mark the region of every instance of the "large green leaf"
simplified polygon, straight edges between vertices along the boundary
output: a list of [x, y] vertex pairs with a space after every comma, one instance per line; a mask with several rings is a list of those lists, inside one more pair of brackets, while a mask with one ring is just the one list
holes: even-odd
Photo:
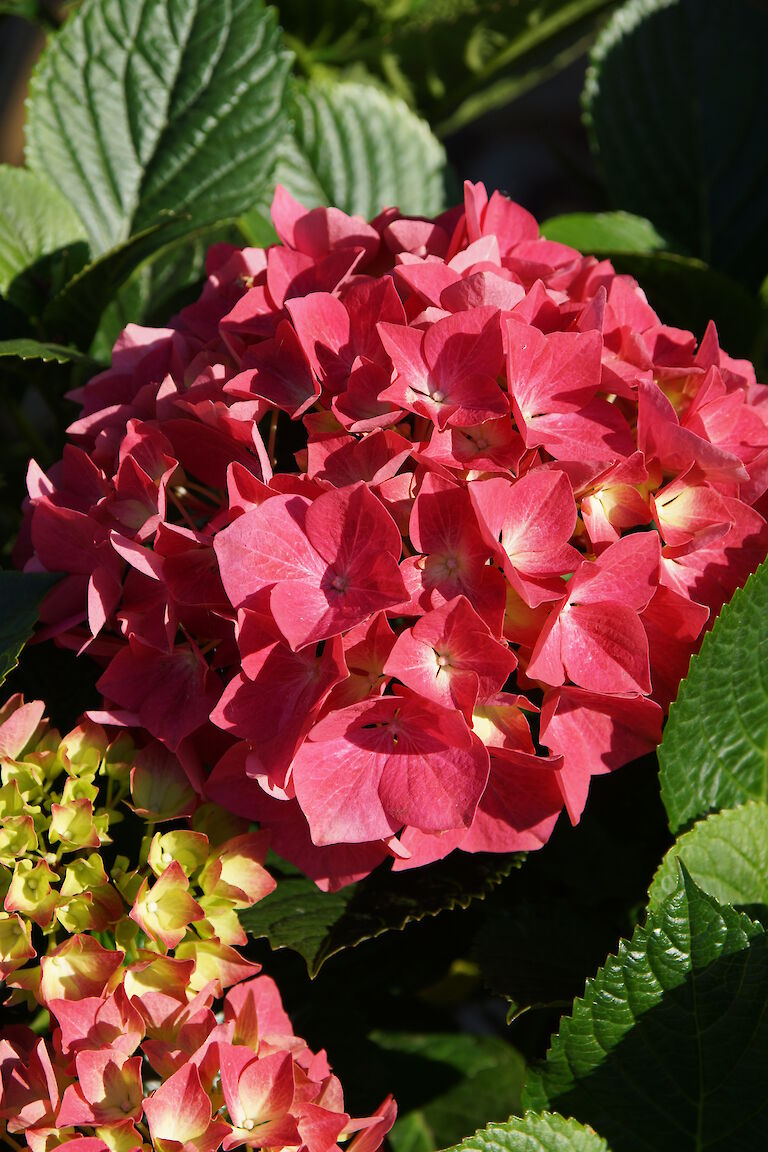
[[284, 94], [290, 55], [283, 50], [274, 12], [257, 0], [86, 0], [48, 45], [33, 75], [27, 131], [27, 161], [31, 168], [51, 178], [74, 205], [87, 228], [94, 252], [104, 252], [157, 222], [164, 210], [176, 211], [178, 232], [240, 215], [271, 175], [273, 148], [285, 131]]
[[659, 754], [662, 797], [673, 833], [692, 820], [719, 808], [733, 807], [751, 799], [768, 800], [768, 684], [765, 671], [768, 666], [768, 564], [763, 564], [723, 609], [712, 630], [705, 636], [700, 653], [692, 659], [688, 677], [682, 682], [677, 700], [672, 705]]
[[0, 570], [0, 685], [17, 665], [20, 652], [31, 635], [38, 617], [39, 605], [44, 595], [59, 577], [48, 573], [24, 573]]
[[763, 278], [768, 262], [768, 199], [761, 193], [768, 180], [768, 152], [764, 144], [764, 91], [768, 14], [764, 5], [744, 0], [629, 0], [614, 16], [595, 45], [585, 91], [585, 107], [611, 198], [621, 207], [646, 217], [692, 254], [755, 285]]
[[[312, 169], [308, 159], [302, 151], [295, 137], [291, 134], [284, 139], [277, 150], [277, 161], [274, 174], [274, 186], [283, 185], [293, 197], [308, 209], [329, 204], [329, 199]], [[271, 204], [275, 188], [268, 188], [237, 222], [248, 244], [255, 247], [266, 247], [279, 239], [271, 219]]]
[[697, 884], [721, 902], [737, 905], [768, 905], [768, 804], [761, 802], [749, 802], [739, 807], [724, 810], [696, 823], [693, 828], [680, 837], [666, 855], [654, 877], [649, 890], [650, 907], [658, 905], [675, 890], [677, 883], [677, 860], [681, 859]]
[[[282, 184], [307, 208], [328, 204], [370, 220], [384, 207], [396, 205], [406, 214], [435, 215], [446, 206], [446, 159], [444, 150], [425, 123], [409, 109], [403, 101], [369, 84], [347, 82], [296, 84], [291, 108], [295, 133], [281, 144], [274, 182]], [[271, 191], [249, 211], [242, 223], [250, 243], [271, 243], [275, 238], [269, 215]]]
[[26, 314], [37, 315], [47, 297], [56, 293], [63, 285], [88, 259], [85, 228], [73, 208], [62, 194], [44, 178], [24, 169], [0, 165], [0, 294]]
[[[418, 1086], [396, 1086], [401, 1115], [389, 1138], [395, 1152], [433, 1152], [459, 1140], [463, 1134], [493, 1119], [503, 1119], [520, 1108], [525, 1069], [524, 1060], [516, 1050], [499, 1037], [449, 1033], [377, 1032], [371, 1034], [373, 1043], [388, 1054], [390, 1064], [398, 1069], [397, 1075], [418, 1076]], [[409, 1107], [408, 1102], [416, 1087], [420, 1098], [429, 1097], [416, 1108]]]
[[491, 1124], [474, 1135], [465, 1139], [447, 1152], [609, 1152], [606, 1142], [591, 1129], [558, 1114], [548, 1113], [535, 1113], [529, 1111], [522, 1117], [513, 1117], [504, 1124]]
[[762, 1147], [768, 1118], [765, 1071], [768, 1066], [768, 949], [763, 927], [700, 890], [680, 866], [680, 882], [674, 894], [650, 912], [648, 920], [586, 986], [584, 997], [575, 1002], [572, 1015], [563, 1019], [542, 1068], [530, 1072], [524, 1099], [533, 1108], [550, 1107], [595, 1126], [618, 1152], [719, 1152]]
[[338, 952], [388, 931], [402, 929], [409, 923], [451, 908], [466, 908], [473, 899], [483, 896], [502, 880], [520, 858], [480, 854], [453, 853], [446, 860], [405, 874], [379, 870], [365, 880], [332, 893], [323, 892], [311, 881], [281, 861], [271, 870], [278, 880], [276, 890], [240, 916], [244, 929], [253, 937], [266, 937], [273, 949], [291, 948], [305, 959], [310, 976], [316, 975], [325, 961]]
[[333, 0], [279, 0], [280, 16], [300, 65], [310, 76], [336, 69], [343, 74], [363, 68], [389, 86], [439, 126], [439, 132], [451, 130], [517, 96], [532, 83], [571, 61], [585, 46], [584, 37], [590, 34], [596, 19], [616, 5], [616, 0], [519, 0], [515, 3], [500, 3], [494, 0]]
[[314, 84], [298, 87], [294, 102], [295, 132], [297, 141], [329, 202], [368, 219], [385, 206], [398, 206], [404, 213], [434, 215], [445, 206], [445, 153], [425, 122], [414, 115], [402, 101], [370, 85], [343, 83], [339, 84]]
[[121, 286], [140, 264], [155, 254], [162, 243], [176, 227], [176, 217], [168, 217], [114, 247], [86, 266], [64, 286], [60, 293], [51, 300], [43, 312], [42, 322], [46, 332], [57, 338], [65, 338], [84, 350], [89, 348], [103, 312]]

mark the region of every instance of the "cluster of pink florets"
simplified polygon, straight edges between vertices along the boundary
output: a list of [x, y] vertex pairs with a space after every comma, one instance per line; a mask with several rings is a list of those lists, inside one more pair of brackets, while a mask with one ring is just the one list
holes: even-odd
[[[198, 790], [271, 828], [274, 847], [324, 884], [342, 885], [391, 856], [397, 869], [423, 864], [453, 851], [526, 851], [546, 842], [563, 806], [578, 820], [592, 774], [609, 771], [658, 745], [662, 719], [706, 622], [767, 554], [767, 525], [755, 507], [768, 484], [768, 400], [749, 363], [726, 356], [711, 325], [697, 348], [693, 334], [663, 325], [634, 281], [603, 262], [541, 238], [532, 215], [499, 194], [467, 184], [464, 205], [430, 222], [387, 210], [370, 224], [332, 208], [307, 211], [279, 188], [272, 213], [281, 244], [264, 250], [212, 248], [203, 296], [163, 330], [128, 327], [116, 344], [112, 367], [86, 385], [62, 462], [47, 475], [31, 466], [28, 515], [18, 554], [27, 567], [67, 573], [44, 603], [46, 631], [102, 661], [103, 721], [144, 728], [178, 756]], [[538, 714], [537, 746], [527, 719]]]
[[[207, 1152], [245, 1147], [291, 1148], [297, 1152], [338, 1152], [338, 1141], [353, 1136], [349, 1152], [376, 1152], [395, 1117], [395, 1104], [388, 1098], [374, 1116], [355, 1121], [345, 1112], [342, 1090], [323, 1053], [315, 1054], [294, 1034], [274, 983], [236, 949], [247, 942], [236, 911], [253, 905], [276, 887], [263, 866], [268, 836], [210, 803], [199, 805], [175, 758], [153, 742], [137, 752], [124, 735], [110, 745], [99, 727], [86, 721], [63, 738], [43, 719], [43, 705], [13, 697], [0, 710], [0, 980], [3, 992], [0, 1021], [4, 1026], [26, 1007], [38, 1030], [17, 1023], [0, 1029], [0, 1146], [46, 1152], [65, 1145], [69, 1152]], [[126, 803], [147, 823], [146, 836], [135, 836], [133, 859], [115, 854], [111, 834], [124, 818]]]
[[389, 1097], [373, 1116], [354, 1120], [344, 1110], [343, 1089], [329, 1067], [324, 1051], [315, 1054], [294, 1033], [273, 980], [261, 975], [231, 987], [218, 1005], [221, 988], [215, 979], [194, 994], [189, 991], [190, 962], [161, 957], [120, 968], [120, 953], [107, 952], [53, 977], [47, 1005], [54, 1026], [49, 1041], [23, 1026], [6, 1029], [0, 1038], [0, 1132], [7, 1131], [11, 1148], [17, 1133], [34, 1152], [45, 1152], [63, 1146], [70, 1152], [208, 1152], [238, 1148], [293, 1148], [308, 1152], [331, 1152], [338, 1140], [354, 1133], [348, 1152], [376, 1152], [394, 1120], [397, 1108]]

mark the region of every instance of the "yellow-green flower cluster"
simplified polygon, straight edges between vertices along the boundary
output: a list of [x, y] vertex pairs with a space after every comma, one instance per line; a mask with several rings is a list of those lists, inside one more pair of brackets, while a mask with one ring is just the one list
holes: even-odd
[[[89, 955], [104, 948], [121, 952], [125, 964], [158, 954], [194, 961], [192, 986], [202, 986], [213, 971], [223, 973], [245, 963], [233, 947], [247, 942], [236, 912], [264, 897], [275, 885], [263, 867], [267, 846], [265, 834], [248, 831], [248, 824], [210, 804], [200, 804], [177, 761], [157, 744], [137, 749], [126, 735], [110, 742], [103, 728], [86, 719], [64, 738], [43, 719], [43, 705], [13, 697], [0, 711], [0, 976], [12, 990], [12, 1000], [48, 1000], [46, 973], [75, 949]], [[173, 825], [160, 831], [158, 823]]]

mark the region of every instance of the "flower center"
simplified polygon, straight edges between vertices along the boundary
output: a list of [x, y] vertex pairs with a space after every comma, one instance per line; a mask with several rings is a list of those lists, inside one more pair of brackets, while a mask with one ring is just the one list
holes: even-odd
[[437, 656], [437, 662], [438, 668], [444, 668], [450, 665], [450, 660], [448, 656], [439, 654]]
[[241, 1126], [244, 1130], [250, 1131], [255, 1128], [255, 1121], [251, 1118], [246, 1118], [243, 1122]]
[[347, 579], [344, 576], [336, 574], [331, 581], [331, 587], [335, 590], [341, 592], [347, 591], [348, 583]]
[[442, 403], [445, 399], [445, 395], [443, 391], [439, 389], [437, 389], [431, 392], [431, 399], [436, 403]]
[[147, 909], [150, 914], [155, 914], [158, 910], [158, 903], [154, 900], [150, 900], [147, 904]]

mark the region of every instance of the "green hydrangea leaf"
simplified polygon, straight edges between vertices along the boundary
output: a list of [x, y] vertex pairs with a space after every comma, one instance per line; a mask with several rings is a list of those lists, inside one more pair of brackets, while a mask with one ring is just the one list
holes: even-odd
[[[295, 83], [291, 108], [295, 133], [280, 146], [274, 184], [283, 184], [297, 200], [308, 208], [329, 204], [369, 220], [387, 206], [397, 205], [406, 214], [434, 216], [446, 206], [446, 156], [443, 148], [426, 124], [402, 100], [372, 85], [352, 82], [328, 83]], [[269, 244], [277, 238], [270, 217], [271, 191], [247, 213], [241, 224], [250, 244]]]
[[27, 129], [27, 161], [31, 169], [52, 179], [78, 211], [87, 229], [94, 253], [105, 252], [156, 223], [164, 211], [176, 211], [178, 232], [238, 216], [250, 205], [260, 186], [270, 180], [274, 148], [285, 132], [284, 95], [291, 55], [284, 50], [274, 10], [255, 0], [85, 0], [48, 44], [33, 75]]
[[270, 869], [278, 881], [275, 891], [239, 916], [248, 935], [267, 939], [272, 949], [289, 948], [302, 955], [311, 978], [316, 976], [323, 964], [336, 953], [392, 930], [400, 930], [410, 923], [452, 908], [466, 908], [474, 899], [483, 897], [504, 878], [521, 857], [454, 853], [444, 861], [407, 873], [378, 870], [366, 879], [335, 892], [324, 892], [290, 865], [278, 860]]
[[768, 267], [768, 200], [756, 192], [768, 182], [768, 152], [763, 144], [761, 101], [755, 96], [764, 87], [765, 47], [768, 37], [768, 9], [748, 0], [630, 0], [616, 12], [596, 42], [584, 94], [585, 110], [611, 197], [616, 205], [645, 217], [689, 253], [756, 286]]
[[591, 1129], [580, 1124], [575, 1120], [552, 1113], [536, 1113], [528, 1111], [523, 1117], [513, 1117], [504, 1124], [491, 1124], [474, 1135], [465, 1139], [447, 1152], [609, 1152], [607, 1143]]
[[33, 360], [47, 363], [52, 362], [60, 364], [74, 363], [86, 365], [95, 369], [98, 364], [76, 349], [67, 346], [39, 341], [29, 338], [16, 338], [18, 339], [0, 341], [0, 357], [11, 357], [24, 361]]
[[296, 139], [329, 203], [342, 207], [347, 212], [369, 218], [386, 206], [397, 206], [406, 214], [435, 215], [445, 206], [445, 152], [425, 122], [412, 113], [402, 101], [374, 86], [346, 82], [337, 84], [312, 84], [297, 88], [293, 106]]
[[205, 278], [206, 255], [211, 245], [221, 242], [243, 245], [243, 238], [234, 224], [230, 223], [183, 237], [160, 249], [138, 267], [117, 292], [103, 313], [90, 350], [91, 354], [100, 360], [109, 362], [115, 341], [128, 323], [146, 324], [164, 327], [176, 312], [199, 297]]
[[671, 707], [659, 755], [662, 797], [673, 833], [711, 811], [740, 805], [751, 799], [768, 801], [768, 682], [765, 671], [768, 666], [768, 564], [763, 564], [724, 608], [711, 630], [705, 637], [699, 654], [692, 659], [688, 677], [682, 682], [676, 702]]
[[12, 571], [0, 571], [0, 604], [2, 608], [0, 615], [0, 685], [17, 665], [21, 651], [31, 635], [38, 617], [39, 605], [49, 588], [60, 578], [56, 575], [47, 573], [24, 573]]
[[679, 863], [680, 878], [677, 890], [649, 913], [648, 920], [606, 962], [561, 1024], [542, 1066], [529, 1072], [524, 1098], [528, 1107], [551, 1108], [591, 1124], [620, 1152], [720, 1152], [761, 1146], [768, 1120], [768, 1099], [763, 1088], [768, 1056], [768, 948], [763, 927], [702, 891]]
[[519, 1052], [500, 1037], [462, 1034], [374, 1031], [369, 1038], [387, 1057], [395, 1078], [392, 1086], [401, 1112], [389, 1138], [394, 1152], [431, 1152], [457, 1142], [462, 1135], [491, 1119], [505, 1119], [509, 1114], [520, 1110], [525, 1064]]
[[768, 804], [761, 802], [749, 802], [741, 806], [710, 815], [681, 836], [667, 853], [654, 877], [649, 890], [650, 907], [656, 907], [675, 890], [677, 883], [677, 860], [681, 859], [697, 884], [720, 902], [743, 906], [768, 905]]
[[64, 286], [60, 293], [49, 302], [43, 313], [42, 322], [46, 332], [57, 338], [70, 340], [84, 350], [88, 349], [98, 328], [102, 314], [119, 289], [137, 268], [156, 253], [163, 242], [176, 227], [176, 217], [169, 216], [111, 249], [86, 266]]
[[68, 201], [48, 180], [25, 169], [0, 164], [0, 294], [27, 315], [38, 315], [46, 298], [56, 293], [71, 276], [75, 274], [88, 258], [88, 248], [84, 226]]
[[399, 1117], [393, 1129], [388, 1136], [388, 1141], [395, 1152], [433, 1152], [436, 1146], [434, 1136], [425, 1117], [421, 1111], [416, 1110]]
[[550, 218], [541, 225], [541, 232], [548, 239], [574, 247], [585, 253], [610, 252], [642, 253], [655, 251], [667, 247], [667, 243], [649, 220], [621, 211], [596, 213], [573, 213]]
[[289, 135], [279, 146], [276, 153], [277, 159], [273, 180], [274, 186], [265, 191], [258, 201], [254, 203], [238, 222], [247, 243], [255, 247], [266, 247], [279, 240], [271, 218], [271, 204], [275, 187], [282, 184], [297, 201], [309, 209], [320, 206], [327, 206], [329, 202], [326, 194], [313, 171], [310, 164], [293, 135]]

